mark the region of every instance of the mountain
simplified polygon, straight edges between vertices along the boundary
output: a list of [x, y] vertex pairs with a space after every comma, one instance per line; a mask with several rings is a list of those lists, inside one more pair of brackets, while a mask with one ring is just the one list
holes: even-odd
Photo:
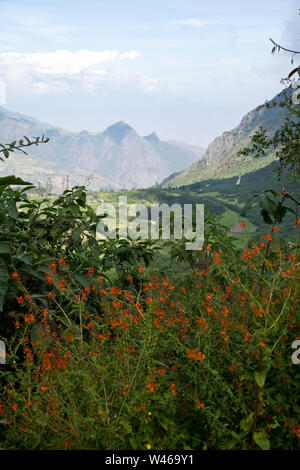
[[[204, 154], [198, 161], [179, 173], [176, 173], [166, 178], [161, 185], [170, 186], [183, 186], [210, 179], [226, 178], [237, 177], [237, 182], [243, 180], [242, 176], [270, 165], [275, 159], [275, 155], [270, 152], [263, 157], [256, 159], [251, 156], [236, 156], [239, 150], [249, 145], [251, 141], [251, 137], [260, 126], [269, 131], [279, 128], [284, 121], [286, 110], [278, 105], [282, 100], [286, 91], [284, 90], [267, 103], [269, 105], [261, 105], [246, 114], [242, 119], [239, 125], [233, 129], [225, 132], [211, 143]], [[276, 106], [272, 105], [277, 102]]]
[[182, 170], [196, 161], [204, 153], [204, 149], [179, 142], [167, 142], [160, 140], [157, 134], [153, 133], [148, 136], [142, 137], [129, 125], [124, 120], [110, 126], [102, 132], [96, 133], [84, 131], [76, 133], [52, 126], [27, 116], [11, 112], [0, 106], [0, 143], [7, 143], [20, 139], [24, 136], [31, 137], [44, 135], [50, 139], [48, 143], [29, 148], [30, 158], [20, 154], [10, 157], [0, 168], [0, 176], [14, 173], [36, 184], [40, 182], [43, 186], [50, 177], [54, 191], [63, 189], [68, 178], [70, 185], [89, 183], [91, 189], [108, 188], [141, 188], [155, 185], [174, 172]]

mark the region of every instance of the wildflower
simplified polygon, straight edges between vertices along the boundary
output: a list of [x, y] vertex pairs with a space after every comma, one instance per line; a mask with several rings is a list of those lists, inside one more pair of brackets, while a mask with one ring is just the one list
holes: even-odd
[[146, 445], [147, 450], [150, 450], [151, 449], [151, 445], [149, 444]]
[[215, 250], [213, 257], [213, 262], [216, 264], [222, 264], [221, 252], [220, 254], [220, 252], [216, 252]]
[[53, 271], [51, 272], [54, 273], [56, 272], [56, 264], [55, 263], [51, 263], [53, 264], [49, 265], [49, 269]]
[[66, 266], [66, 262], [61, 258], [59, 260], [59, 265], [65, 267]]
[[198, 409], [204, 408], [204, 402], [199, 403], [198, 401], [197, 406]]
[[139, 269], [139, 273], [143, 273], [144, 271], [144, 269], [140, 264]]
[[33, 314], [25, 314], [24, 320], [26, 324], [27, 323], [30, 324], [34, 322], [35, 318], [34, 318]]
[[268, 242], [271, 242], [272, 241], [272, 237], [268, 234], [264, 237]]
[[72, 334], [71, 334], [68, 332], [65, 337], [66, 341], [71, 342], [73, 342], [73, 338]]
[[299, 226], [300, 226], [300, 217], [299, 219], [295, 221], [295, 225], [296, 223], [295, 228]]
[[46, 274], [46, 279], [47, 281], [51, 286], [54, 282], [54, 278], [48, 271]]
[[94, 275], [94, 269], [95, 268], [91, 267], [88, 269], [87, 276], [92, 277], [90, 276]]
[[154, 392], [155, 388], [155, 385], [157, 384], [148, 384], [147, 383], [146, 388], [152, 392]]
[[14, 403], [12, 407], [12, 409], [15, 413], [18, 409], [18, 407], [16, 403]]
[[18, 280], [19, 280], [19, 274], [17, 272], [13, 272], [12, 274], [12, 278]]
[[67, 450], [72, 447], [72, 440], [68, 440], [64, 442], [65, 450]]
[[246, 223], [245, 222], [245, 218], [244, 220], [239, 223], [239, 224], [241, 228], [245, 228]]
[[64, 292], [66, 290], [66, 286], [67, 284], [65, 280], [64, 279], [60, 279], [62, 280], [59, 280], [58, 287]]
[[24, 300], [22, 296], [20, 296], [18, 297], [17, 295], [16, 299], [17, 301], [20, 305], [24, 303]]

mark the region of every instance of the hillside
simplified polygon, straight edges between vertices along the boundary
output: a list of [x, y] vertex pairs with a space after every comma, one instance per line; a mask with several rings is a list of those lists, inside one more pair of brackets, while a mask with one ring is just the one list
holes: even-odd
[[204, 154], [204, 149], [176, 142], [162, 142], [155, 133], [145, 137], [140, 136], [132, 127], [122, 121], [110, 126], [102, 132], [94, 133], [83, 131], [78, 133], [72, 132], [43, 123], [33, 118], [12, 112], [0, 107], [0, 143], [7, 143], [25, 136], [32, 137], [44, 134], [50, 140], [47, 144], [32, 148], [30, 152], [31, 158], [18, 155], [0, 167], [0, 175], [18, 173], [19, 176], [29, 179], [36, 184], [40, 182], [44, 185], [50, 177], [53, 190], [58, 191], [63, 188], [67, 179], [70, 185], [87, 183], [88, 176], [92, 176], [90, 185], [91, 189], [107, 188], [138, 188], [151, 186], [161, 182], [165, 178], [176, 171], [180, 171], [198, 160], [200, 155]]
[[204, 155], [195, 163], [181, 172], [167, 178], [162, 184], [168, 186], [176, 186], [187, 185], [210, 179], [236, 177], [237, 181], [243, 175], [256, 171], [269, 165], [275, 160], [275, 156], [271, 153], [267, 153], [264, 158], [254, 159], [253, 157], [237, 156], [238, 151], [242, 148], [250, 144], [251, 137], [260, 126], [268, 130], [275, 130], [283, 123], [285, 116], [285, 109], [279, 106], [273, 107], [271, 104], [280, 102], [283, 97], [284, 90], [269, 102], [270, 107], [260, 105], [245, 115], [238, 126], [231, 130], [225, 132], [214, 140], [208, 147]]

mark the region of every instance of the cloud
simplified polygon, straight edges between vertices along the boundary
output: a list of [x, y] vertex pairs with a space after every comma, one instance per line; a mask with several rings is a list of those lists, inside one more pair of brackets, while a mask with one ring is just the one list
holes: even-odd
[[3, 34], [9, 34], [5, 41], [9, 42], [22, 44], [24, 41], [24, 33], [28, 37], [32, 37], [50, 38], [58, 42], [69, 42], [69, 34], [79, 30], [79, 27], [61, 23], [61, 18], [56, 15], [50, 14], [39, 14], [27, 8], [23, 8], [16, 3], [12, 2], [0, 2], [2, 27]]
[[83, 70], [100, 64], [104, 62], [113, 62], [119, 55], [119, 51], [111, 50], [95, 51], [84, 49], [75, 52], [64, 49], [52, 52], [44, 53], [19, 53], [15, 52], [1, 53], [0, 58], [1, 63], [4, 67], [9, 66], [14, 67], [20, 65], [31, 67], [33, 71], [39, 74], [69, 75], [71, 76], [80, 74]]
[[134, 60], [142, 54], [138, 51], [132, 50], [123, 52], [108, 49], [101, 51], [96, 51], [85, 49], [74, 51], [61, 49], [51, 52], [43, 53], [37, 52], [33, 53], [5, 52], [0, 53], [0, 80], [7, 85], [8, 90], [16, 89], [26, 92], [32, 92], [41, 94], [72, 91], [81, 89], [91, 92], [101, 89], [103, 93], [105, 88], [114, 88], [126, 85], [132, 89], [139, 89], [145, 92], [154, 92], [163, 86], [157, 79], [145, 76], [139, 72], [121, 66], [121, 63]]
[[132, 51], [126, 52], [122, 54], [119, 56], [119, 60], [127, 60], [125, 59], [133, 60], [139, 57], [140, 57], [141, 53], [139, 51], [133, 50]]

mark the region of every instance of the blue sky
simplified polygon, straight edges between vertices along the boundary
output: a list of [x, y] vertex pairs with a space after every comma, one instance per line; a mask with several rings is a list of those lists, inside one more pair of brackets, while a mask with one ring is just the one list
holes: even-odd
[[53, 0], [0, 1], [0, 100], [4, 101], [4, 87], [6, 91], [6, 108], [30, 115], [54, 125], [76, 131], [84, 130], [99, 131], [119, 120], [128, 121], [142, 136], [155, 130], [162, 139], [175, 139], [206, 146], [219, 134], [237, 125], [244, 114], [266, 100], [271, 98], [282, 89], [280, 79], [288, 73], [291, 67], [289, 54], [271, 55], [270, 37], [286, 46], [300, 49], [300, 2], [293, 0], [254, 0], [250, 2], [211, 0], [87, 0], [83, 1]]

